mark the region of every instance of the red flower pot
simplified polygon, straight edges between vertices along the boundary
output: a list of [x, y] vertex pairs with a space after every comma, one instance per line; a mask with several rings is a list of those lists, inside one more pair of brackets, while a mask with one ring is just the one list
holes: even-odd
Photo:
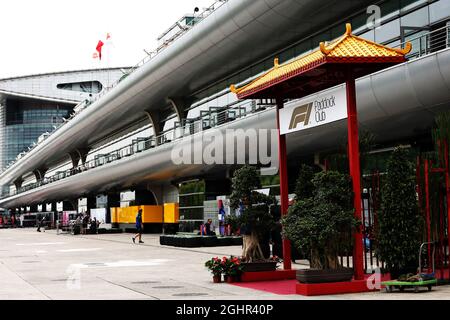
[[236, 282], [236, 277], [234, 276], [229, 275], [226, 281], [228, 283], [232, 283]]
[[216, 283], [221, 283], [221, 276], [220, 274], [218, 275], [213, 275], [213, 282]]

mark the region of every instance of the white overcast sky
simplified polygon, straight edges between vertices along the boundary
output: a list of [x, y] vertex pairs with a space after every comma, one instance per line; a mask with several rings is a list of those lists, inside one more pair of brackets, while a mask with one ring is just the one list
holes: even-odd
[[[193, 13], [195, 7], [202, 9], [212, 4], [215, 0], [52, 0], [0, 0], [0, 78], [58, 71], [85, 69], [96, 67], [123, 66], [134, 65], [146, 55], [143, 49], [152, 50], [157, 46], [156, 38], [186, 13]], [[100, 63], [92, 57], [99, 39], [105, 42], [107, 32], [111, 34], [112, 43], [104, 53], [110, 52], [109, 59], [105, 59]]]

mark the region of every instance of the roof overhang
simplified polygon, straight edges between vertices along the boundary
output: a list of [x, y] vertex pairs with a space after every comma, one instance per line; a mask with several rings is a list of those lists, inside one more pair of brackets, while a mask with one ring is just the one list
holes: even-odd
[[15, 98], [20, 98], [36, 100], [47, 101], [53, 102], [60, 103], [72, 104], [75, 105], [79, 103], [79, 101], [64, 99], [60, 99], [48, 97], [37, 95], [27, 94], [10, 91], [6, 90], [1, 90], [0, 88], [0, 97], [2, 96], [8, 98], [10, 97]]
[[321, 42], [317, 50], [280, 65], [276, 57], [274, 61], [274, 67], [270, 70], [246, 85], [238, 89], [232, 84], [231, 89], [240, 99], [277, 98], [291, 99], [300, 98], [325, 89], [345, 82], [351, 72], [352, 78], [358, 78], [406, 61], [405, 55], [411, 50], [411, 44], [407, 43], [405, 49], [396, 49], [387, 47], [359, 37], [352, 34], [350, 24], [346, 24], [346, 31], [344, 35], [329, 43]]

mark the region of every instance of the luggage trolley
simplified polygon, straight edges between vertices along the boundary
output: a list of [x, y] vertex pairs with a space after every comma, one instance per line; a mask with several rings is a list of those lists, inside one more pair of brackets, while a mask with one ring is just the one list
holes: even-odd
[[[430, 292], [433, 286], [437, 285], [437, 280], [435, 277], [435, 264], [434, 260], [435, 254], [435, 242], [425, 242], [421, 244], [419, 251], [419, 266], [417, 275], [410, 277], [414, 281], [404, 281], [394, 280], [382, 282], [382, 284], [386, 286], [386, 292], [393, 292], [393, 288], [398, 288], [402, 293], [405, 288], [414, 288], [414, 292], [419, 292], [419, 287], [427, 287]], [[429, 244], [433, 246], [431, 259], [432, 263], [432, 273], [423, 273], [422, 262], [422, 252], [424, 247]]]

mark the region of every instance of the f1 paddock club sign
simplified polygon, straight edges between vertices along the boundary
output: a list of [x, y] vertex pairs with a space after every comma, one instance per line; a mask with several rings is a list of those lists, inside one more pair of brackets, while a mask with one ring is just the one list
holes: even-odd
[[284, 108], [280, 109], [280, 134], [283, 135], [293, 132], [312, 128], [346, 118], [347, 116], [347, 103], [345, 85], [322, 92], [320, 92], [298, 100], [287, 103]]

